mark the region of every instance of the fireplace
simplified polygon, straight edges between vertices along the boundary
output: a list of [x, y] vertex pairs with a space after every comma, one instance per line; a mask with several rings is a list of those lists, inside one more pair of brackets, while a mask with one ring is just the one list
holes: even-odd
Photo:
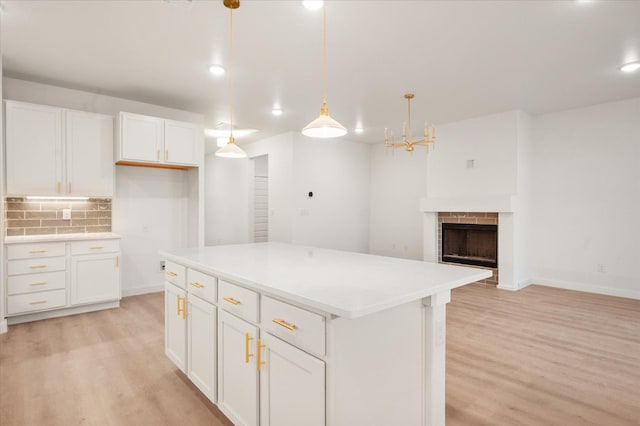
[[442, 223], [442, 242], [441, 261], [446, 262], [473, 265], [492, 268], [497, 268], [498, 265], [497, 258], [498, 249], [497, 244], [497, 225], [475, 224], [447, 223]]

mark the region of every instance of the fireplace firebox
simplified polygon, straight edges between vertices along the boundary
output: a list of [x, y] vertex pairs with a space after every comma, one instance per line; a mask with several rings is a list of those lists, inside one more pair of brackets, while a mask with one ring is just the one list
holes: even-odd
[[458, 224], [454, 223], [442, 223], [442, 261], [446, 262], [480, 266], [494, 268], [498, 267], [497, 258], [498, 249], [497, 244], [497, 225]]

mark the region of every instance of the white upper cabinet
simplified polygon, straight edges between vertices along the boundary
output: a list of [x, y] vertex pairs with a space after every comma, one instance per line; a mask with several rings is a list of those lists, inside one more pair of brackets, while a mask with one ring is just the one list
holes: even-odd
[[169, 120], [165, 120], [164, 134], [165, 136], [165, 162], [192, 165], [197, 165], [197, 149], [198, 145], [197, 140], [199, 127], [191, 123], [182, 122]]
[[120, 140], [119, 142], [120, 154], [116, 160], [148, 162], [160, 162], [164, 155], [163, 149], [164, 131], [163, 119], [148, 116], [126, 113], [120, 113]]
[[110, 197], [113, 195], [114, 179], [113, 148], [113, 118], [109, 116], [76, 111], [66, 111], [66, 156], [67, 160], [66, 177], [67, 184], [65, 189], [69, 195]]
[[114, 179], [113, 154], [113, 118], [109, 116], [12, 101], [6, 101], [6, 143], [7, 195], [56, 195], [102, 197], [111, 197], [113, 193]]
[[63, 109], [10, 101], [6, 101], [6, 163], [7, 195], [60, 195], [63, 188], [62, 175], [62, 119]]
[[185, 168], [198, 166], [199, 151], [202, 151], [202, 146], [199, 142], [203, 136], [202, 128], [195, 124], [129, 113], [120, 112], [119, 140], [116, 146], [116, 160], [118, 164], [129, 165], [146, 165], [154, 167], [179, 168]]

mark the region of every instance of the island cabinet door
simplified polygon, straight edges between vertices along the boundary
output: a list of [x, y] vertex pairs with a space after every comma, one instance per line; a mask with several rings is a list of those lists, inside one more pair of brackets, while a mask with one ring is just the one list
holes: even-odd
[[325, 426], [325, 363], [318, 359], [266, 333], [262, 335], [261, 360], [265, 363], [261, 366], [260, 389], [260, 426]]
[[221, 310], [219, 315], [218, 328], [218, 405], [222, 412], [237, 426], [258, 426], [258, 385], [259, 375], [256, 362], [256, 351], [258, 340], [258, 331], [257, 327], [226, 312]]
[[188, 358], [187, 366], [188, 370], [187, 375], [191, 380], [212, 402], [216, 403], [216, 379], [215, 375], [216, 367], [216, 307], [190, 294], [189, 293], [188, 298], [187, 320], [188, 326], [187, 350]]
[[186, 325], [187, 311], [187, 306], [186, 291], [177, 287], [165, 281], [165, 354], [181, 371], [186, 372], [186, 351], [187, 347], [186, 343], [187, 329]]

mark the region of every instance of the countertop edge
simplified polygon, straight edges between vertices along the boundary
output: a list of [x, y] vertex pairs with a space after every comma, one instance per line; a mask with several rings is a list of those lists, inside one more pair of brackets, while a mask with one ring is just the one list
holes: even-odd
[[23, 236], [8, 236], [3, 239], [3, 244], [7, 245], [31, 243], [54, 242], [80, 241], [89, 240], [122, 239], [121, 235], [114, 233], [105, 233], [101, 232], [99, 233], [85, 233], [63, 234], [47, 234]]

